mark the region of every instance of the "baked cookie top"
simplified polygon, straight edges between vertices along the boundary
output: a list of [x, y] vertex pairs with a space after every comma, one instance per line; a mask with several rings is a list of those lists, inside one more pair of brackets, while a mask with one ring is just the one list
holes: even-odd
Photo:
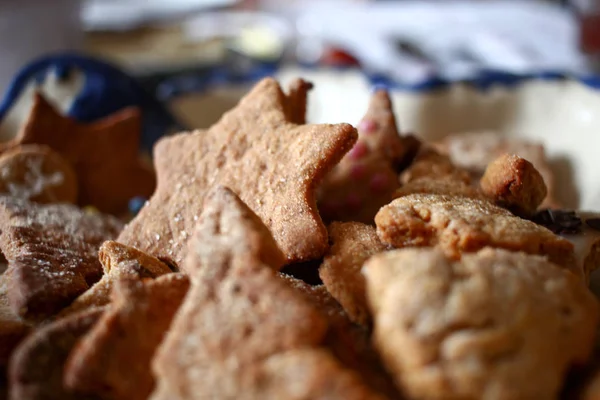
[[379, 254], [370, 259], [364, 267], [369, 304], [374, 314], [374, 342], [389, 369], [395, 374], [396, 381], [408, 395], [417, 398], [555, 398], [560, 388], [563, 375], [571, 365], [585, 362], [593, 345], [598, 314], [597, 301], [578, 279], [568, 272], [550, 263], [543, 257], [498, 249], [486, 248], [476, 253], [463, 255], [460, 261], [449, 260], [441, 251], [434, 249], [403, 249]]

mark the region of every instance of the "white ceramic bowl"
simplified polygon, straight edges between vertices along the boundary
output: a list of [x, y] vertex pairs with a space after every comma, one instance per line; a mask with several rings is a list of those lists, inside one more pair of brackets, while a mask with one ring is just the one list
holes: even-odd
[[[501, 135], [529, 138], [544, 144], [556, 177], [556, 198], [567, 207], [600, 212], [600, 91], [574, 80], [558, 81], [531, 80], [511, 88], [500, 86], [484, 92], [464, 85], [454, 85], [443, 89], [427, 92], [392, 91], [395, 112], [403, 132], [414, 132], [423, 138], [438, 139], [450, 133], [493, 130]], [[288, 69], [281, 71], [278, 77], [284, 86], [294, 78], [300, 76], [313, 82], [316, 86], [309, 96], [308, 121], [318, 123], [332, 123], [345, 122], [356, 124], [364, 114], [372, 87], [360, 73], [333, 71]], [[247, 87], [217, 88], [210, 93], [191, 95], [175, 100], [172, 105], [175, 113], [191, 127], [206, 128], [216, 121], [223, 112], [234, 106]]]

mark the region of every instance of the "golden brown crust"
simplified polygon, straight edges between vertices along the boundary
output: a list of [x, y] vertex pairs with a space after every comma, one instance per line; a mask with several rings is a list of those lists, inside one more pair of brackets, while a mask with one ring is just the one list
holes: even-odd
[[189, 279], [181, 274], [167, 274], [156, 279], [143, 282], [139, 280], [125, 279], [117, 281], [112, 293], [112, 303], [94, 326], [81, 338], [73, 349], [65, 365], [64, 385], [69, 389], [76, 392], [97, 395], [103, 398], [118, 399], [145, 400], [154, 388], [154, 380], [150, 368], [151, 359], [164, 336], [189, 287]]
[[370, 319], [365, 297], [365, 285], [361, 270], [363, 263], [371, 256], [386, 249], [385, 245], [381, 243], [374, 227], [357, 222], [334, 222], [329, 227], [331, 247], [319, 269], [319, 274], [328, 291], [344, 308], [349, 317], [356, 323], [367, 326]]
[[9, 150], [0, 155], [0, 194], [11, 196], [40, 203], [76, 203], [78, 191], [77, 175], [69, 163], [49, 147], [36, 145], [22, 145]]
[[418, 142], [413, 138], [399, 135], [389, 95], [385, 90], [378, 90], [372, 95], [367, 112], [358, 126], [359, 139], [352, 149], [326, 177], [319, 190], [319, 209], [325, 221], [356, 221], [371, 224], [378, 209], [392, 200], [394, 191], [399, 187], [398, 168], [408, 158], [412, 157]]
[[18, 145], [30, 144], [47, 145], [62, 156], [74, 169], [78, 175], [79, 205], [93, 205], [103, 212], [119, 213], [127, 210], [128, 201], [135, 196], [147, 197], [153, 192], [155, 185], [154, 172], [141, 162], [139, 155], [139, 143], [141, 131], [141, 119], [140, 110], [133, 108], [127, 108], [102, 120], [89, 124], [81, 124], [72, 119], [62, 116], [40, 94], [36, 94], [33, 107], [28, 120], [14, 141], [0, 145], [0, 150], [7, 150]]
[[592, 348], [598, 316], [598, 305], [596, 300], [577, 278], [540, 257], [497, 249], [487, 248], [473, 254], [465, 254], [459, 262], [450, 261], [437, 249], [402, 249], [374, 256], [365, 266], [369, 302], [375, 317], [374, 342], [389, 369], [410, 398], [556, 398], [569, 366], [586, 362]]
[[573, 244], [554, 234], [549, 230], [530, 221], [515, 216], [508, 211], [487, 201], [445, 195], [423, 194], [415, 194], [399, 198], [381, 209], [376, 217], [377, 233], [383, 242], [398, 248], [404, 247], [439, 246], [450, 258], [459, 259], [462, 253], [476, 251], [487, 246], [547, 256], [549, 260], [565, 268], [582, 277], [582, 271], [576, 266]]
[[10, 399], [45, 400], [91, 400], [96, 398], [69, 391], [63, 385], [63, 366], [69, 354], [76, 343], [94, 324], [100, 318], [103, 308], [94, 308], [67, 317], [51, 323], [35, 331], [21, 343], [11, 358], [9, 370], [9, 377]]
[[71, 205], [41, 205], [14, 198], [0, 197], [0, 224], [2, 228], [0, 235], [0, 249], [8, 261], [11, 283], [8, 289], [10, 305], [16, 314], [27, 320], [42, 320], [55, 314], [86, 290], [102, 276], [102, 268], [97, 257], [97, 249], [104, 241], [115, 237], [122, 227], [121, 222], [111, 216], [95, 213], [87, 213]]
[[528, 216], [532, 215], [546, 197], [547, 193], [547, 189], [542, 176], [529, 161], [515, 155], [505, 153], [490, 163], [486, 169], [480, 181], [481, 190], [489, 197], [499, 205], [505, 207], [519, 215]]
[[229, 186], [266, 223], [289, 262], [319, 258], [327, 250], [327, 233], [316, 208], [315, 186], [353, 145], [357, 137], [356, 130], [348, 124], [328, 125], [297, 125], [290, 122], [287, 112], [288, 100], [275, 80], [268, 78], [261, 81], [234, 109], [223, 115], [220, 121], [205, 132], [184, 133], [160, 140], [155, 147], [155, 164], [158, 174], [158, 187], [154, 195], [133, 221], [126, 227], [119, 240], [160, 258], [171, 259], [179, 266], [185, 255], [187, 238], [192, 233], [206, 195], [211, 188], [217, 185]]
[[110, 294], [115, 283], [120, 279], [127, 278], [140, 280], [149, 278], [152, 279], [165, 274], [172, 272], [166, 264], [159, 260], [138, 250], [113, 241], [107, 241], [102, 244], [99, 251], [99, 259], [102, 264], [104, 274], [101, 279], [90, 288], [78, 297], [66, 308], [61, 311], [57, 316], [60, 317], [92, 307], [102, 306], [110, 303]]

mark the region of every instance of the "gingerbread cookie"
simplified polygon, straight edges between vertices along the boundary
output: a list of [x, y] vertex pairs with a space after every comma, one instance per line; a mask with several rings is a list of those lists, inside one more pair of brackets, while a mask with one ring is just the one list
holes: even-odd
[[122, 223], [115, 218], [97, 213], [87, 213], [72, 205], [41, 205], [10, 197], [0, 197], [0, 224], [2, 228], [0, 235], [0, 249], [8, 261], [9, 267], [6, 273], [11, 273], [11, 283], [8, 289], [8, 295], [11, 307], [16, 314], [27, 320], [42, 320], [55, 314], [85, 291], [102, 276], [102, 268], [97, 256], [97, 250], [104, 241], [115, 237], [122, 228]]
[[475, 180], [480, 178], [489, 164], [504, 153], [514, 154], [531, 162], [542, 176], [547, 188], [547, 197], [541, 207], [556, 207], [560, 205], [554, 198], [554, 176], [542, 144], [524, 139], [513, 137], [508, 137], [496, 132], [485, 131], [483, 132], [471, 132], [449, 135], [435, 145], [438, 150], [448, 155], [454, 164], [471, 172]]
[[71, 392], [63, 386], [63, 368], [68, 356], [78, 340], [90, 330], [102, 314], [103, 308], [93, 308], [56, 321], [37, 330], [25, 339], [17, 349], [11, 358], [9, 370], [9, 377], [10, 399], [45, 400], [93, 400], [97, 397]]
[[92, 394], [104, 398], [130, 400], [146, 400], [152, 391], [154, 383], [150, 368], [150, 363], [156, 349], [162, 340], [189, 287], [189, 279], [181, 274], [170, 274], [145, 282], [135, 279], [122, 279], [117, 282], [112, 293], [112, 303], [94, 326], [79, 341], [73, 349], [65, 365], [64, 383], [66, 387], [73, 391]]
[[368, 300], [374, 314], [374, 342], [396, 381], [410, 398], [506, 398], [549, 399], [556, 398], [568, 368], [586, 361], [591, 352], [598, 318], [598, 305], [596, 300], [577, 278], [549, 262], [543, 257], [487, 248], [473, 254], [465, 254], [459, 262], [450, 261], [437, 249], [403, 249], [376, 255], [365, 264]]
[[139, 145], [141, 130], [140, 110], [128, 108], [105, 119], [89, 124], [81, 124], [72, 119], [61, 115], [38, 93], [28, 120], [16, 138], [0, 146], [0, 150], [7, 150], [19, 145], [33, 144], [46, 145], [59, 154], [73, 167], [77, 174], [79, 191], [78, 200], [80, 205], [93, 205], [103, 212], [119, 213], [127, 210], [128, 201], [135, 196], [151, 196], [155, 186], [155, 179], [153, 171], [140, 161], [139, 154]]
[[[310, 351], [324, 341], [327, 329], [327, 319], [301, 295], [287, 285], [277, 274], [280, 264], [265, 264], [274, 258], [254, 249], [265, 249], [268, 253], [273, 245], [273, 240], [257, 218], [243, 218], [253, 213], [227, 189], [221, 187], [206, 205], [199, 223], [197, 233], [191, 241], [185, 266], [192, 276], [191, 288], [174, 320], [170, 330], [158, 351], [153, 363], [157, 384], [152, 399], [233, 398], [286, 398], [290, 385], [299, 378], [296, 374], [281, 373], [306, 366], [300, 361], [278, 363], [274, 360], [287, 360], [295, 350]], [[340, 366], [327, 352], [322, 364], [335, 365], [335, 374], [328, 376], [329, 384], [324, 387], [311, 379], [301, 390], [309, 392], [304, 398], [342, 398], [362, 389], [358, 376], [346, 390], [347, 375], [354, 376]], [[311, 363], [310, 367], [322, 374], [325, 368]], [[274, 370], [268, 367], [274, 363], [279, 367]]]
[[30, 331], [31, 325], [25, 322], [14, 313], [9, 304], [8, 297], [8, 287], [10, 284], [10, 274], [0, 274], [0, 371], [4, 370], [8, 363], [10, 356], [15, 348]]
[[[249, 268], [255, 267], [252, 263], [262, 266], [270, 266], [275, 270], [281, 269], [285, 262], [285, 258], [270, 232], [255, 213], [250, 210], [230, 188], [219, 186], [209, 192], [206, 197], [201, 219], [196, 228], [197, 242], [203, 245], [190, 246], [194, 254], [190, 264], [182, 263], [182, 270], [192, 275], [200, 268], [212, 268], [226, 261], [236, 266], [240, 265]], [[224, 234], [228, 235], [227, 240], [223, 240], [219, 237]], [[232, 256], [227, 260], [223, 260], [224, 254]]]
[[204, 199], [210, 188], [219, 184], [230, 187], [266, 224], [289, 262], [319, 258], [327, 250], [327, 233], [315, 206], [315, 186], [353, 145], [357, 137], [355, 129], [348, 124], [328, 125], [298, 125], [290, 121], [289, 106], [295, 104], [296, 96], [292, 100], [284, 94], [275, 79], [266, 78], [256, 85], [234, 109], [223, 115], [220, 121], [208, 130], [182, 134], [162, 139], [155, 147], [155, 164], [158, 175], [158, 188], [147, 204], [125, 229], [118, 241], [133, 246], [160, 258], [169, 259], [179, 266], [185, 255], [187, 240], [196, 224]]
[[384, 251], [386, 247], [379, 239], [374, 227], [357, 222], [348, 222], [344, 223], [334, 222], [329, 227], [331, 246], [319, 270], [319, 274], [328, 291], [344, 308], [349, 317], [356, 323], [363, 325], [368, 325], [370, 319], [365, 298], [364, 278], [361, 273], [362, 264], [374, 254]]
[[378, 209], [392, 200], [394, 191], [399, 187], [398, 167], [415, 154], [418, 141], [411, 137], [401, 137], [398, 131], [389, 96], [385, 90], [378, 90], [373, 94], [366, 114], [358, 126], [359, 139], [351, 150], [327, 176], [321, 186], [319, 194], [319, 209], [326, 221], [357, 221], [371, 224]]
[[505, 154], [499, 157], [490, 163], [486, 169], [480, 181], [480, 185], [482, 192], [499, 205], [504, 207], [512, 211], [517, 215], [528, 216], [533, 215], [539, 206], [546, 197], [547, 193], [547, 189], [542, 176], [529, 161], [515, 155]]
[[[233, 373], [228, 380], [225, 376], [221, 387], [214, 387], [210, 398], [278, 400], [282, 399], [299, 400], [386, 400], [386, 398], [374, 393], [368, 389], [354, 372], [343, 367], [327, 350], [301, 348], [274, 355], [255, 365], [252, 369], [240, 370], [238, 374]], [[149, 400], [172, 400], [199, 399], [198, 394], [193, 392], [182, 392], [179, 387], [171, 387], [159, 385]], [[213, 379], [204, 375], [201, 379]], [[222, 371], [214, 371], [218, 374]]]
[[100, 248], [98, 255], [103, 268], [104, 276], [88, 290], [75, 299], [69, 306], [61, 311], [58, 316], [61, 317], [65, 315], [92, 307], [105, 305], [109, 303], [111, 290], [116, 282], [120, 279], [126, 278], [133, 279], [139, 279], [154, 278], [172, 272], [168, 266], [159, 260], [138, 250], [113, 241], [106, 241]]
[[47, 146], [23, 145], [7, 151], [0, 155], [0, 194], [11, 196], [40, 203], [76, 203], [78, 190], [77, 177], [71, 165], [57, 153]]
[[458, 184], [464, 184], [469, 185], [473, 182], [470, 173], [466, 170], [455, 165], [449, 157], [440, 153], [429, 146], [422, 145], [419, 150], [410, 166], [401, 174], [400, 179], [403, 185], [422, 179], [437, 180], [448, 182], [455, 182]]
[[287, 113], [289, 122], [297, 124], [306, 124], [306, 119], [308, 92], [313, 88], [313, 84], [297, 77], [289, 86], [288, 91]]
[[392, 399], [397, 399], [401, 398], [391, 378], [385, 370], [377, 354], [370, 343], [370, 332], [363, 326], [356, 325], [351, 322], [341, 305], [333, 298], [324, 285], [311, 286], [300, 280], [284, 274], [280, 274], [282, 280], [298, 292], [326, 317], [329, 326], [325, 341], [326, 345], [340, 362], [344, 366], [356, 372], [363, 380], [366, 385], [374, 392]]
[[571, 271], [582, 278], [583, 272], [575, 265], [574, 248], [570, 242], [554, 234], [547, 229], [533, 222], [515, 216], [510, 212], [487, 201], [455, 196], [427, 194], [414, 194], [399, 198], [381, 209], [376, 217], [377, 233], [382, 241], [397, 248], [419, 246], [438, 246], [450, 257], [457, 259], [464, 253], [476, 251], [487, 246], [548, 256], [549, 260]]
[[423, 177], [411, 181], [401, 186], [394, 194], [394, 198], [402, 197], [412, 194], [424, 193], [445, 195], [460, 196], [484, 200], [488, 200], [488, 197], [475, 187], [459, 179], [456, 180], [451, 178], [445, 179], [443, 176], [441, 179], [435, 178]]

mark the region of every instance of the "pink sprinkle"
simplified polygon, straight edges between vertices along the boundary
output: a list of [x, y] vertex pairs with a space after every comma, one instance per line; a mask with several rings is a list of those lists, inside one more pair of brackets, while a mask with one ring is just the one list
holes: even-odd
[[369, 119], [364, 119], [359, 123], [358, 128], [359, 133], [370, 134], [374, 133], [377, 129], [378, 128], [378, 124], [374, 121]]
[[385, 174], [381, 173], [377, 173], [371, 178], [370, 185], [371, 190], [376, 191], [382, 191], [386, 190], [389, 186], [390, 182], [389, 181], [389, 177]]
[[361, 158], [368, 153], [368, 148], [364, 142], [358, 141], [354, 146], [348, 153], [350, 158], [355, 160]]
[[349, 208], [354, 209], [358, 209], [362, 204], [362, 200], [360, 196], [356, 193], [351, 193], [347, 196], [346, 200], [346, 204]]
[[361, 164], [355, 164], [351, 166], [350, 175], [353, 179], [358, 180], [362, 178], [365, 174], [366, 170], [365, 166]]

